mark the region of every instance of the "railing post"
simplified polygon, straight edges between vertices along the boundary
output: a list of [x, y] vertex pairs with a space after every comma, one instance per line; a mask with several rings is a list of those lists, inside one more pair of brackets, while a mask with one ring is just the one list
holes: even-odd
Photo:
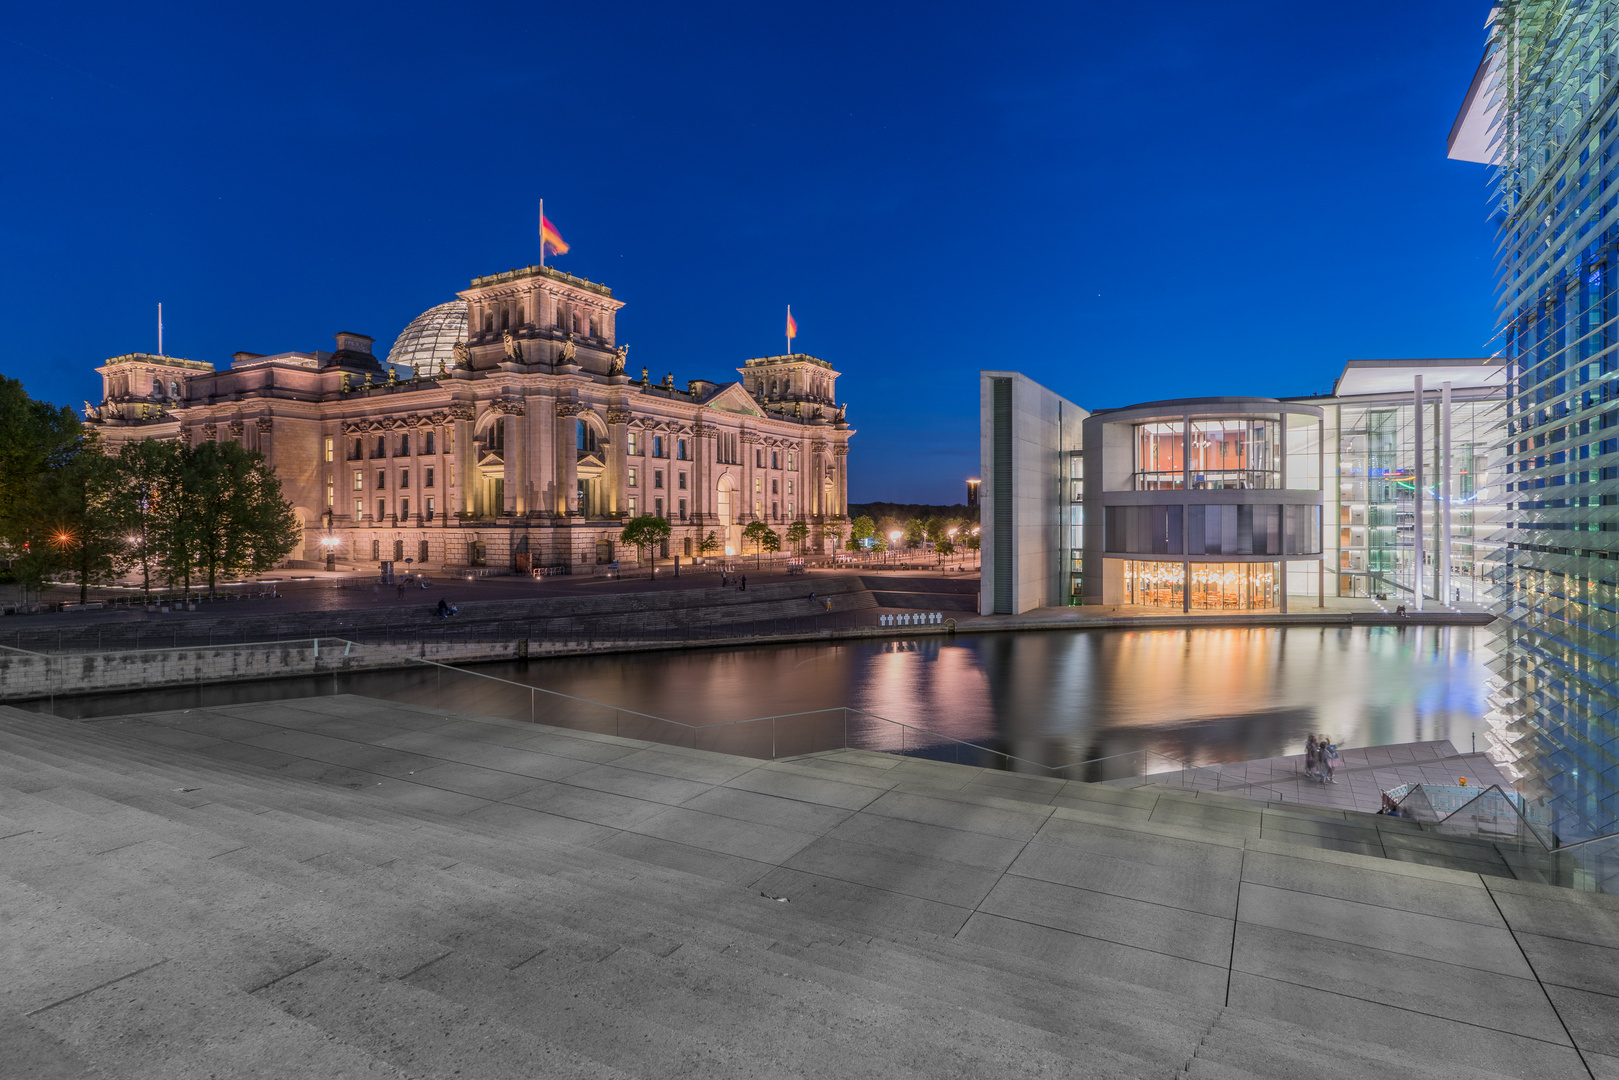
[[775, 760], [777, 754], [776, 731], [775, 717], [771, 717], [771, 760]]

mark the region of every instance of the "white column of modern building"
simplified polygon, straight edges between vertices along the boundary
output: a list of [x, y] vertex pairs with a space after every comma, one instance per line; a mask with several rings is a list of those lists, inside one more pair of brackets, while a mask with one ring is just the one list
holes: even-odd
[[[1450, 595], [1451, 543], [1451, 381], [1441, 383], [1439, 421], [1436, 435], [1440, 476], [1436, 498], [1436, 598], [1443, 606]], [[1419, 611], [1423, 610], [1424, 597], [1425, 559], [1423, 506], [1424, 488], [1424, 428], [1425, 424], [1423, 380], [1421, 374], [1414, 376], [1413, 400], [1414, 408], [1414, 543], [1413, 576], [1414, 608]]]

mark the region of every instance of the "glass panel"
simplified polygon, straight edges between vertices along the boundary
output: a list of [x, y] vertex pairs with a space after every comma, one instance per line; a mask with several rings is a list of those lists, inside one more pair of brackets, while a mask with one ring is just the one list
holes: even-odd
[[1273, 420], [1231, 419], [1192, 420], [1189, 452], [1190, 486], [1194, 489], [1255, 489], [1280, 487], [1279, 461], [1277, 456], [1279, 423]]

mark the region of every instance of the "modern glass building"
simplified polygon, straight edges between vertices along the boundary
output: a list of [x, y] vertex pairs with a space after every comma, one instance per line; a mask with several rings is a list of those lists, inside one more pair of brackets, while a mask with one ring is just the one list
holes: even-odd
[[1489, 212], [1497, 233], [1499, 346], [1510, 384], [1498, 453], [1503, 454], [1507, 505], [1490, 576], [1501, 620], [1502, 648], [1492, 697], [1497, 747], [1517, 761], [1533, 791], [1548, 799], [1563, 840], [1619, 831], [1619, 478], [1619, 327], [1614, 275], [1619, 263], [1619, 4], [1594, 1], [1499, 0], [1490, 14], [1485, 52], [1449, 138], [1450, 157], [1490, 165], [1494, 182]]

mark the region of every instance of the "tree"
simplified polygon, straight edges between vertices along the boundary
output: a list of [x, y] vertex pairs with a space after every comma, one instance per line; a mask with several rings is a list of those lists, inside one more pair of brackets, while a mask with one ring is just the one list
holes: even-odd
[[915, 548], [921, 546], [925, 535], [923, 519], [912, 519], [903, 526], [904, 540], [908, 548]]
[[762, 521], [755, 521], [748, 524], [743, 530], [744, 538], [753, 543], [756, 549], [756, 568], [759, 564], [759, 558], [763, 552], [768, 551], [773, 553], [780, 550], [781, 540], [778, 534], [766, 523]]
[[981, 544], [980, 537], [976, 530], [967, 534], [963, 542], [967, 549], [975, 553], [980, 551]]
[[853, 521], [850, 534], [852, 542], [857, 543], [875, 538], [877, 534], [876, 524], [871, 517], [862, 515]]
[[939, 538], [935, 543], [935, 549], [942, 556], [948, 557], [954, 554], [955, 550], [955, 546], [953, 541], [947, 534]]
[[699, 554], [705, 557], [711, 555], [720, 549], [722, 545], [715, 531], [711, 531], [699, 540], [697, 546]]
[[37, 589], [48, 574], [67, 565], [71, 551], [59, 541], [53, 545], [50, 538], [62, 535], [64, 522], [51, 520], [64, 510], [50, 478], [71, 461], [81, 448], [82, 427], [72, 410], [29, 398], [20, 380], [0, 376], [0, 544], [9, 556], [18, 580]]
[[[646, 553], [670, 538], [672, 531], [670, 524], [666, 519], [650, 514], [644, 514], [628, 521], [622, 531], [620, 538], [621, 542], [636, 546], [640, 561], [647, 561]], [[655, 578], [655, 561], [651, 561], [651, 577]]]
[[804, 554], [803, 547], [809, 536], [809, 528], [806, 522], [799, 520], [791, 523], [787, 528], [785, 536], [787, 542], [796, 546], [800, 557]]
[[149, 602], [152, 574], [162, 563], [162, 544], [174, 529], [173, 518], [181, 501], [177, 491], [180, 455], [184, 448], [178, 443], [146, 439], [130, 442], [121, 447], [113, 462], [122, 482], [111, 497], [113, 513], [132, 547], [131, 562], [141, 568], [144, 595]]
[[79, 450], [60, 467], [38, 478], [43, 492], [39, 499], [53, 525], [50, 543], [78, 580], [80, 603], [87, 602], [89, 586], [114, 580], [130, 565], [134, 552], [122, 527], [116, 504], [124, 483], [115, 459], [107, 457], [93, 437], [83, 440]]
[[282, 495], [279, 480], [261, 454], [247, 450], [235, 442], [205, 442], [179, 449], [176, 470], [178, 501], [160, 540], [163, 563], [172, 580], [180, 580], [188, 594], [193, 576], [205, 579], [211, 595], [221, 576], [270, 570], [298, 544], [301, 526], [291, 505]]

